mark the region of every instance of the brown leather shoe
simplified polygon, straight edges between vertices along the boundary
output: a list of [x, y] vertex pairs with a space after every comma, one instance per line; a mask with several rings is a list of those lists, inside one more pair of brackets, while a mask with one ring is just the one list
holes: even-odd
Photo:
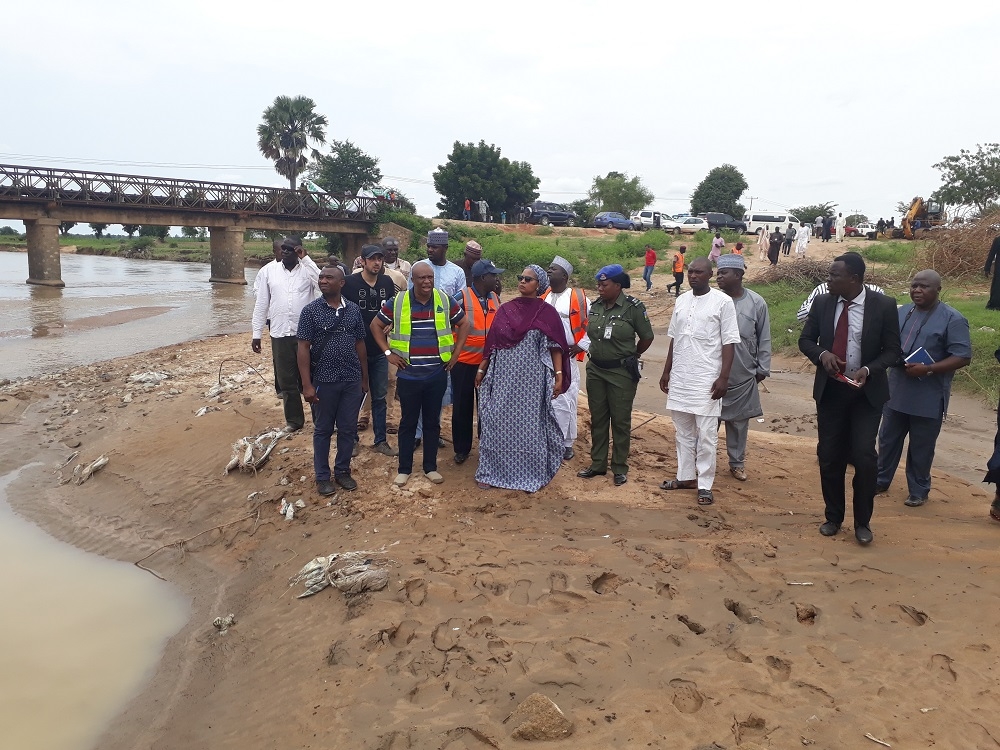
[[739, 481], [743, 482], [747, 480], [747, 474], [744, 467], [730, 467], [730, 472], [733, 477]]

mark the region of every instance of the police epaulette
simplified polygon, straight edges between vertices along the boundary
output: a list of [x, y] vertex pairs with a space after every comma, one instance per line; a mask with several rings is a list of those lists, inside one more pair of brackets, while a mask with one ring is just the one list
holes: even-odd
[[629, 295], [626, 295], [626, 299], [632, 306], [637, 307], [644, 307], [643, 303], [638, 299]]

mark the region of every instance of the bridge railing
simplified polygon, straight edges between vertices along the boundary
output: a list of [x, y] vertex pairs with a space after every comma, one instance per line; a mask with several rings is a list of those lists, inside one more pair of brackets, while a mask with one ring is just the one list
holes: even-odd
[[0, 199], [33, 202], [55, 202], [68, 205], [99, 205], [109, 207], [128, 207], [277, 216], [293, 218], [338, 219], [364, 221], [373, 221], [379, 206], [393, 203], [384, 198], [325, 193], [312, 193], [308, 191], [192, 180], [0, 164]]

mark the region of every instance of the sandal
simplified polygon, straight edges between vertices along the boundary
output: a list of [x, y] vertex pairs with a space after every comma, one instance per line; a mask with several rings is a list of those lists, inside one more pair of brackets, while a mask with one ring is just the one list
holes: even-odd
[[494, 488], [490, 485], [482, 482], [477, 482], [477, 487], [482, 490], [488, 490]]
[[696, 487], [684, 484], [679, 480], [666, 480], [659, 485], [660, 490], [671, 490], [692, 489]]
[[714, 496], [711, 490], [705, 489], [698, 489], [697, 502], [699, 506], [708, 506], [714, 504]]

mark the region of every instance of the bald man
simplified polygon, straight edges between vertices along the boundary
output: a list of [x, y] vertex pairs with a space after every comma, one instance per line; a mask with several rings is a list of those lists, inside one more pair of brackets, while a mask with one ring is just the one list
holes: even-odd
[[878, 437], [878, 461], [877, 492], [888, 491], [901, 458], [904, 439], [909, 438], [905, 471], [908, 493], [904, 505], [917, 508], [927, 501], [931, 485], [931, 468], [937, 440], [947, 408], [954, 371], [970, 364], [972, 353], [969, 322], [957, 310], [940, 301], [941, 278], [937, 272], [929, 269], [918, 272], [911, 281], [910, 292], [912, 303], [898, 309], [903, 362], [889, 370], [890, 399], [884, 406]]

